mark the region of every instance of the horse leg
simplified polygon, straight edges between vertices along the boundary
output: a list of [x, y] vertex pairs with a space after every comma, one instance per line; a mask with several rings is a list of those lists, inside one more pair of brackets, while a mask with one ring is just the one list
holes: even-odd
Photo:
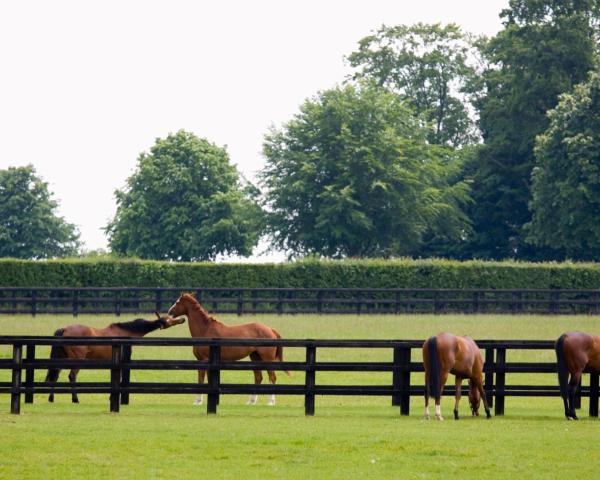
[[425, 402], [424, 419], [428, 420], [430, 419], [429, 402], [429, 394], [428, 390], [429, 380], [429, 376], [426, 368], [425, 370], [425, 395], [424, 393]]
[[459, 420], [459, 417], [458, 408], [461, 397], [462, 391], [462, 378], [456, 375], [455, 380], [455, 402], [454, 409], [453, 411], [455, 420]]
[[[69, 374], [69, 381], [73, 384], [76, 382], [77, 375], [79, 371], [79, 369], [72, 369]], [[74, 386], [72, 385], [72, 403], [79, 403], [78, 397]]]
[[[271, 370], [268, 370], [269, 382], [273, 385], [275, 385], [277, 379], [275, 371]], [[269, 407], [270, 406], [274, 406], [276, 403], [275, 395], [274, 393], [270, 395], [268, 402]]]
[[476, 382], [481, 397], [483, 401], [484, 407], [486, 414], [486, 418], [490, 420], [491, 416], [489, 404], [485, 392], [481, 378], [479, 378]]
[[440, 376], [440, 387], [438, 392], [436, 392], [435, 403], [435, 414], [437, 419], [441, 421], [444, 420], [441, 413], [441, 398], [445, 384], [447, 380], [448, 376], [448, 372], [443, 372]]
[[568, 387], [568, 410], [567, 419], [578, 420], [576, 413], [575, 406], [575, 399], [576, 391], [581, 380], [582, 372], [577, 370], [576, 372], [572, 373], [570, 379]]
[[[260, 385], [263, 379], [262, 370], [253, 370], [255, 382], [254, 380], [255, 385]], [[245, 404], [250, 405], [255, 405], [257, 402], [257, 394], [253, 393]], [[254, 362], [258, 362], [262, 360], [259, 354], [255, 351], [250, 354], [250, 359]]]
[[[204, 370], [198, 370], [198, 385], [202, 385], [204, 381], [206, 371]], [[194, 402], [194, 405], [202, 405], [203, 401], [203, 394], [199, 394], [196, 398]]]

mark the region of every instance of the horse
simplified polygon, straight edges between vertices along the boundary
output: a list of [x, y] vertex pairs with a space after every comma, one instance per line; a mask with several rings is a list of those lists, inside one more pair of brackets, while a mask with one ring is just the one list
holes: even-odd
[[443, 389], [450, 373], [455, 374], [455, 388], [456, 386], [454, 413], [455, 420], [459, 420], [458, 407], [461, 396], [462, 379], [469, 378], [469, 400], [473, 416], [479, 416], [480, 399], [483, 398], [487, 419], [491, 417], [489, 406], [482, 383], [483, 360], [479, 348], [471, 338], [464, 336], [457, 336], [447, 333], [441, 333], [426, 340], [423, 345], [423, 358], [425, 374], [425, 418], [429, 420], [429, 397], [433, 396], [435, 400], [435, 415], [438, 420], [443, 420], [440, 403]]
[[[157, 320], [152, 321], [143, 319], [137, 319], [128, 322], [112, 323], [108, 326], [100, 329], [78, 324], [70, 325], [55, 331], [54, 336], [71, 337], [142, 337], [149, 333], [158, 329], [165, 329], [185, 322], [185, 318], [174, 318], [170, 316], [162, 317], [156, 312]], [[112, 347], [108, 345], [53, 345], [51, 348], [50, 359], [64, 358], [75, 359], [93, 359], [108, 360], [112, 358]], [[61, 369], [52, 368], [47, 371], [46, 382], [57, 382]], [[79, 369], [71, 369], [69, 379], [71, 383], [75, 383]], [[79, 403], [77, 394], [73, 387], [72, 394], [72, 403]], [[52, 391], [48, 397], [49, 402], [54, 402], [54, 394]]]
[[[186, 315], [191, 336], [197, 338], [233, 338], [256, 339], [281, 339], [280, 334], [272, 328], [260, 322], [255, 322], [231, 326], [224, 324], [209, 314], [192, 293], [182, 293], [169, 310], [167, 314], [174, 316]], [[227, 361], [236, 361], [249, 356], [252, 361], [258, 361], [267, 363], [275, 361], [283, 361], [283, 350], [281, 346], [222, 346], [220, 360]], [[200, 362], [207, 362], [209, 357], [209, 346], [193, 346], [193, 353]], [[254, 370], [254, 380], [256, 385], [261, 384], [263, 379], [261, 370]], [[206, 372], [204, 369], [198, 369], [198, 383], [203, 384]], [[270, 383], [274, 385], [277, 378], [275, 372], [267, 369]], [[257, 394], [252, 394], [246, 404], [254, 406], [257, 402]], [[203, 401], [203, 395], [199, 394], [193, 403], [200, 406]], [[274, 393], [268, 399], [268, 405], [273, 406], [276, 402]], [[289, 372], [285, 370], [286, 375], [291, 376]]]
[[574, 402], [576, 390], [581, 380], [582, 372], [591, 373], [600, 373], [600, 336], [595, 336], [580, 332], [565, 332], [557, 340], [555, 344], [555, 349], [557, 360], [557, 367], [560, 390], [564, 405], [566, 420], [577, 420]]

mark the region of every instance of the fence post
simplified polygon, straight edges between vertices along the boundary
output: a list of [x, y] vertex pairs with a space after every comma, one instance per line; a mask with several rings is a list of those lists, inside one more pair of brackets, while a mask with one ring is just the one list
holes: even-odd
[[392, 397], [392, 406], [400, 406], [400, 415], [409, 415], [410, 405], [410, 374], [411, 348], [409, 347], [397, 346], [399, 347], [394, 347], [394, 360], [393, 383], [393, 390], [400, 393], [394, 393]]
[[209, 364], [208, 379], [209, 389], [207, 407], [207, 414], [217, 414], [217, 406], [219, 402], [220, 378], [220, 359], [221, 355], [220, 350], [220, 345], [216, 344], [209, 345]]
[[276, 307], [277, 311], [277, 314], [280, 315], [283, 313], [282, 294], [283, 293], [279, 290], [277, 293], [277, 303]]
[[318, 290], [317, 293], [317, 313], [322, 313], [323, 305], [323, 292], [322, 290]]
[[37, 312], [37, 299], [36, 292], [37, 291], [33, 290], [32, 291], [31, 311], [32, 316], [35, 316]]
[[117, 316], [120, 316], [121, 310], [121, 299], [120, 292], [121, 291], [117, 290], [115, 292], [115, 312]]
[[505, 395], [505, 380], [506, 372], [505, 374], [506, 358], [506, 348], [501, 347], [496, 349], [496, 365], [497, 369], [496, 374], [496, 384], [495, 393], [496, 397], [495, 412], [496, 417], [504, 415]]
[[316, 372], [315, 373], [316, 351], [316, 346], [307, 344], [306, 347], [306, 363], [305, 386], [305, 416], [313, 416], [315, 408], [315, 396], [314, 392]]
[[13, 347], [12, 370], [11, 397], [11, 414], [20, 414], [20, 397], [21, 383], [22, 361], [22, 344], [14, 344]]
[[77, 317], [78, 315], [78, 309], [79, 305], [78, 296], [78, 290], [74, 290], [73, 293], [72, 302], [72, 306], [73, 316]]
[[160, 290], [156, 290], [155, 293], [155, 308], [156, 312], [161, 312], [162, 302], [162, 291]]
[[494, 349], [489, 347], [485, 348], [484, 379], [484, 387], [488, 404], [490, 408], [494, 406], [494, 374], [493, 370], [494, 362]]
[[121, 395], [121, 399], [120, 403], [123, 405], [129, 405], [129, 392], [125, 390], [128, 389], [130, 385], [130, 375], [131, 371], [130, 368], [123, 365], [128, 363], [131, 361], [132, 349], [132, 345], [124, 345], [122, 353], [122, 375], [121, 384], [122, 390]]
[[257, 308], [257, 292], [256, 290], [252, 290], [251, 294], [252, 300], [252, 309], [253, 313], [255, 313]]
[[598, 373], [590, 373], [590, 386], [589, 397], [590, 401], [589, 408], [589, 417], [598, 417], [598, 412], [599, 390], [599, 377], [600, 377]]
[[112, 361], [110, 387], [110, 412], [119, 413], [119, 403], [121, 390], [120, 385], [122, 374], [121, 364], [122, 358], [122, 346], [120, 345], [112, 345]]
[[237, 315], [240, 316], [243, 314], [243, 291], [241, 290], [238, 291], [237, 306]]
[[551, 291], [550, 308], [550, 312], [551, 314], [555, 314], [559, 313], [559, 307], [560, 309], [558, 302], [560, 298], [560, 292], [558, 291], [553, 291], [552, 293]]
[[479, 307], [479, 299], [480, 295], [477, 291], [473, 293], [473, 313], [479, 313], [480, 308]]
[[[33, 403], [34, 395], [33, 391], [34, 377], [35, 370], [32, 365], [28, 365], [25, 371], [25, 385], [26, 389], [25, 396], [25, 403], [29, 404]], [[28, 344], [26, 350], [26, 358], [27, 362], [33, 362], [35, 359], [35, 344]]]

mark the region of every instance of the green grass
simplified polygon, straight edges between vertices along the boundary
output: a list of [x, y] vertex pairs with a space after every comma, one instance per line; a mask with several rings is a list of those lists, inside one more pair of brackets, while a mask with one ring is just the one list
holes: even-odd
[[[600, 464], [596, 454], [599, 421], [587, 418], [587, 403], [584, 398], [580, 422], [565, 422], [559, 398], [507, 398], [505, 416], [490, 419], [468, 417], [466, 397], [460, 407], [465, 417], [458, 422], [451, 420], [452, 400], [446, 396], [441, 404], [447, 422], [422, 421], [422, 398], [412, 398], [410, 417], [399, 417], [398, 408], [390, 406], [390, 398], [362, 397], [316, 397], [316, 417], [304, 417], [303, 397], [279, 396], [277, 407], [267, 407], [263, 396], [256, 407], [245, 406], [246, 396], [222, 396], [218, 415], [207, 417], [205, 407], [193, 407], [193, 395], [135, 395], [119, 414], [109, 414], [107, 395], [80, 395], [81, 405], [72, 405], [68, 396], [59, 396], [52, 406], [39, 395], [33, 405], [23, 404], [21, 416], [9, 415], [9, 395], [0, 395], [0, 478], [178, 478], [247, 478], [336, 478], [458, 478], [467, 475], [476, 478], [560, 478], [567, 471], [577, 472], [577, 478], [595, 477]], [[599, 331], [600, 323], [597, 317], [487, 316], [260, 316], [260, 320], [276, 328], [286, 338], [351, 338], [422, 339], [439, 331], [468, 334], [477, 339], [554, 339], [565, 330]], [[50, 334], [59, 326], [79, 322], [100, 327], [116, 320], [112, 317], [0, 317], [0, 331], [3, 335]], [[332, 384], [390, 384], [391, 374], [343, 373], [317, 373], [317, 382]], [[390, 360], [391, 351], [331, 349], [317, 351], [319, 360]], [[192, 358], [190, 347], [135, 348], [134, 358]], [[195, 381], [194, 371], [176, 372], [134, 372], [133, 381]], [[556, 383], [555, 375], [507, 375], [507, 383]], [[508, 352], [508, 361], [526, 360], [553, 361], [552, 352]], [[250, 382], [251, 372], [225, 372], [221, 379], [226, 382]], [[92, 381], [108, 378], [104, 372], [81, 371], [79, 381]], [[152, 336], [189, 336], [185, 325]], [[304, 359], [303, 349], [285, 349], [286, 360]], [[279, 374], [280, 383], [303, 383], [303, 374], [297, 373], [291, 379]], [[220, 319], [233, 324], [251, 319], [222, 315]], [[0, 346], [0, 357], [10, 357], [10, 349]], [[8, 381], [10, 372], [0, 371], [0, 381]], [[413, 362], [420, 359], [419, 352], [413, 350]], [[40, 348], [39, 356], [47, 356], [49, 350]], [[37, 372], [36, 378], [42, 379], [45, 372]], [[415, 374], [413, 382], [423, 381]]]

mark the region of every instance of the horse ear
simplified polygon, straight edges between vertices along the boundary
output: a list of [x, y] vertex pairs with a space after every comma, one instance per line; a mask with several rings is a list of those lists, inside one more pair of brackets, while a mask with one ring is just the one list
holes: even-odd
[[157, 312], [159, 311], [155, 311], [155, 314], [157, 318], [158, 319], [162, 318], [161, 317], [159, 313]]

